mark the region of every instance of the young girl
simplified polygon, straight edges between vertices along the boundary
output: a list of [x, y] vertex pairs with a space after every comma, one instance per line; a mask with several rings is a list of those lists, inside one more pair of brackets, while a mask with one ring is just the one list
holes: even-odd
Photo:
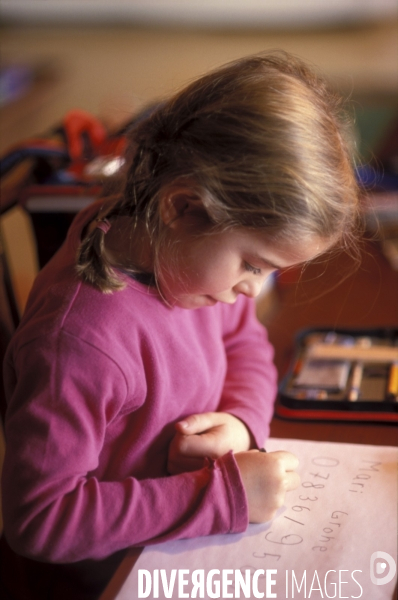
[[299, 61], [282, 53], [240, 59], [200, 79], [162, 105], [132, 132], [124, 190], [118, 197], [97, 201], [78, 215], [62, 248], [36, 279], [23, 320], [10, 346], [5, 364], [5, 383], [8, 400], [6, 427], [7, 449], [3, 472], [4, 526], [7, 542], [17, 555], [46, 563], [75, 564], [76, 589], [98, 589], [83, 578], [88, 564], [101, 565], [99, 572], [125, 549], [180, 538], [245, 531], [248, 523], [270, 520], [284, 501], [285, 492], [298, 486], [297, 459], [287, 452], [260, 453], [268, 433], [276, 389], [276, 374], [264, 328], [256, 322], [254, 300], [272, 271], [307, 262], [333, 246], [350, 243], [357, 210], [356, 184], [341, 125], [339, 103], [322, 82]]

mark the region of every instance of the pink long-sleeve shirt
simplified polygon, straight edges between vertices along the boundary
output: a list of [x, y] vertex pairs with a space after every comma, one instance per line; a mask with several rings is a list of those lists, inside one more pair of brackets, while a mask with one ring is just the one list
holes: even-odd
[[272, 361], [273, 353], [264, 328], [256, 321], [253, 301], [241, 296], [234, 305], [221, 304], [194, 310], [166, 307], [156, 291], [126, 276], [126, 289], [107, 295], [80, 281], [74, 273], [74, 260], [82, 229], [95, 215], [99, 205], [92, 205], [76, 217], [63, 247], [37, 277], [24, 317], [11, 343], [5, 361], [5, 384], [8, 403], [6, 425], [6, 453], [3, 471], [3, 508], [5, 533], [11, 547], [21, 555], [49, 562], [73, 562], [85, 559], [101, 559], [127, 546], [140, 546], [171, 539], [243, 531], [248, 523], [247, 501], [236, 462], [232, 452], [196, 472], [168, 476], [166, 467], [169, 444], [175, 432], [174, 423], [193, 413], [225, 410], [245, 422], [260, 447], [266, 438], [276, 390], [276, 373]]

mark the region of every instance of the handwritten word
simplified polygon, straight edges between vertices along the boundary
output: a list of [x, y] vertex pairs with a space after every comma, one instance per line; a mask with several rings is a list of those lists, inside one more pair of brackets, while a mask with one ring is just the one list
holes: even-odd
[[364, 462], [364, 466], [358, 469], [359, 473], [355, 476], [350, 484], [350, 488], [354, 488], [349, 490], [350, 492], [359, 493], [363, 493], [363, 489], [365, 486], [365, 482], [371, 479], [373, 472], [378, 472], [380, 467], [382, 463], [368, 460], [362, 460], [361, 463], [362, 465]]
[[[341, 527], [341, 523], [338, 520], [342, 518], [342, 515], [348, 515], [348, 513], [341, 511], [334, 511], [331, 516], [332, 521], [330, 521], [327, 523], [333, 527], [324, 527], [322, 531], [325, 535], [321, 535], [319, 540], [323, 543], [327, 543], [335, 539], [335, 535], [331, 536], [330, 534], [338, 533], [339, 529], [337, 528]], [[326, 546], [314, 546], [311, 550], [318, 550], [321, 552], [327, 551], [328, 547]]]

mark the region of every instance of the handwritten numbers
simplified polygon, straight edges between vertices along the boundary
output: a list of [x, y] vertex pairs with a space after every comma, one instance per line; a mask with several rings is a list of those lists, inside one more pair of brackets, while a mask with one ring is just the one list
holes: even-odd
[[[266, 540], [271, 542], [272, 543], [284, 545], [296, 545], [302, 543], [303, 539], [301, 536], [294, 534], [289, 534], [285, 535], [280, 538], [280, 541], [276, 540], [271, 540], [268, 536], [273, 532], [271, 531], [264, 536]], [[289, 537], [294, 539], [291, 539], [288, 541]]]
[[299, 496], [299, 499], [303, 501], [311, 501], [311, 502], [319, 500], [318, 499], [318, 497], [307, 497]]
[[319, 474], [321, 473], [311, 473], [309, 474], [313, 476], [313, 477], [317, 477], [321, 478], [325, 480], [329, 479], [330, 473], [329, 473], [325, 475]]
[[310, 508], [308, 507], [298, 505], [294, 505], [293, 507], [292, 505], [292, 510], [294, 510], [296, 512], [302, 512], [304, 510], [310, 511]]
[[313, 458], [311, 462], [315, 465], [317, 466], [324, 467], [335, 467], [339, 465], [339, 461], [337, 459], [326, 457], [315, 457], [317, 458]]
[[311, 482], [307, 481], [304, 481], [301, 485], [303, 486], [301, 487], [310, 488], [321, 489], [325, 487], [323, 484], [315, 484]]

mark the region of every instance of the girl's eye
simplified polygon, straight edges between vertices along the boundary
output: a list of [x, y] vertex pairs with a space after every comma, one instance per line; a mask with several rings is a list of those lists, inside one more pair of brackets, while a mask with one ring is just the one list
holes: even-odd
[[246, 262], [245, 263], [245, 270], [250, 272], [256, 275], [260, 275], [261, 273], [261, 269], [253, 266]]

